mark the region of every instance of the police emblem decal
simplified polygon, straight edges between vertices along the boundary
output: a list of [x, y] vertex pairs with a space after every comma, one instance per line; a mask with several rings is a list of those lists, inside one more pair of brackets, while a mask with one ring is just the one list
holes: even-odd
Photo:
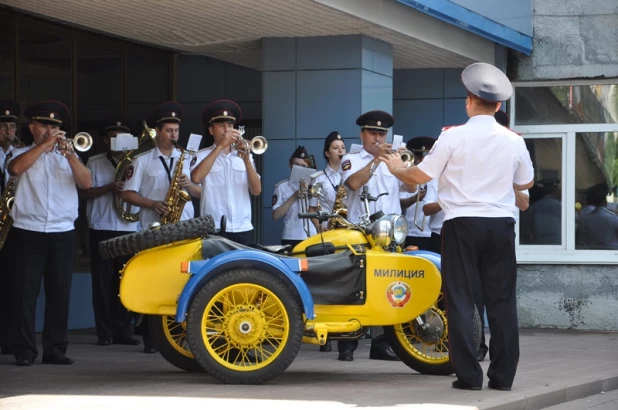
[[126, 178], [127, 181], [130, 180], [133, 175], [134, 171], [134, 166], [132, 165], [130, 165], [127, 171]]
[[273, 195], [272, 200], [272, 206], [274, 206], [276, 204], [277, 200], [277, 195]]
[[351, 161], [348, 159], [342, 162], [341, 167], [343, 171], [347, 171], [351, 169]]
[[391, 306], [398, 308], [403, 308], [409, 301], [411, 297], [411, 288], [404, 282], [398, 281], [390, 284], [387, 288], [386, 293], [386, 297]]

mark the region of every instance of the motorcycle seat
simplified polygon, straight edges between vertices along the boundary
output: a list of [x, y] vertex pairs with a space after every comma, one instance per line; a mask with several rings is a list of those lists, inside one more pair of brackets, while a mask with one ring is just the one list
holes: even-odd
[[237, 250], [259, 250], [280, 255], [285, 255], [292, 249], [291, 245], [262, 245], [258, 244], [244, 245], [218, 235], [208, 235], [202, 239], [202, 256], [204, 259], [208, 259], [228, 251]]

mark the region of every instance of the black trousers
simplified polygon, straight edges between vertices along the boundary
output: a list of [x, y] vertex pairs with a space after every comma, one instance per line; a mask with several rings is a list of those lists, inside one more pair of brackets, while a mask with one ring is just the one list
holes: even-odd
[[71, 283], [74, 268], [75, 246], [75, 230], [58, 233], [44, 233], [25, 230], [13, 227], [11, 233], [11, 250], [9, 266], [12, 272], [12, 314], [9, 335], [14, 357], [23, 356], [34, 362], [38, 354], [35, 336], [35, 320], [36, 304], [40, 291], [42, 279], [45, 292], [45, 309], [43, 333], [43, 357], [64, 357], [68, 344], [68, 325]]
[[239, 244], [248, 245], [253, 242], [253, 230], [242, 232], [226, 232], [220, 235]]
[[477, 352], [474, 342], [473, 317], [478, 295], [482, 295], [487, 313], [489, 327], [492, 337], [490, 343], [491, 361], [487, 375], [494, 385], [508, 387], [512, 386], [519, 358], [519, 339], [516, 297], [516, 286], [517, 272], [514, 242], [514, 218], [487, 218], [463, 217], [445, 221], [442, 232], [443, 247], [442, 260], [442, 269], [447, 309], [450, 359], [458, 378], [465, 384], [481, 387], [483, 380], [482, 370], [476, 358]]
[[406, 247], [412, 245], [413, 245], [417, 246], [419, 250], [429, 250], [429, 247], [430, 237], [407, 236], [404, 244], [405, 246]]
[[440, 254], [442, 253], [442, 236], [433, 232], [432, 233], [429, 242], [428, 248], [427, 250]]
[[99, 339], [109, 339], [114, 338], [119, 339], [128, 338], [132, 335], [131, 328], [131, 323], [134, 315], [123, 306], [119, 297], [120, 275], [119, 273], [123, 266], [130, 259], [131, 255], [118, 257], [113, 259], [101, 259], [98, 248], [100, 242], [116, 237], [125, 235], [130, 232], [99, 230], [90, 229], [90, 247], [92, 278], [92, 294], [96, 331]]
[[12, 269], [10, 269], [8, 256], [11, 252], [10, 247], [10, 241], [11, 231], [9, 231], [9, 235], [3, 249], [0, 252], [0, 346], [4, 352], [9, 348], [9, 319], [12, 314], [11, 311], [12, 296], [11, 281]]

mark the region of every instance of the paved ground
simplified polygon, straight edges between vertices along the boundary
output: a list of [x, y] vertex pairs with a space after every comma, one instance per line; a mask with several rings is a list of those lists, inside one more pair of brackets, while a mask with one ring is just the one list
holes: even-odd
[[614, 410], [618, 409], [618, 390], [614, 390], [609, 392], [595, 395], [569, 402], [549, 407], [545, 410]]
[[[77, 360], [73, 366], [52, 366], [37, 364], [28, 368], [14, 367], [12, 356], [0, 356], [0, 409], [114, 409], [200, 409], [226, 406], [277, 409], [340, 409], [354, 407], [376, 407], [380, 408], [461, 410], [484, 409], [539, 409], [618, 388], [618, 333], [597, 333], [573, 331], [523, 330], [521, 334], [521, 358], [513, 392], [498, 392], [486, 388], [476, 392], [454, 390], [450, 386], [454, 377], [421, 376], [398, 362], [382, 362], [368, 359], [368, 341], [361, 343], [354, 362], [347, 363], [336, 361], [336, 353], [319, 353], [317, 346], [304, 346], [296, 360], [283, 375], [263, 386], [236, 386], [224, 385], [204, 374], [190, 374], [178, 371], [158, 355], [142, 354], [140, 347], [117, 346], [101, 347], [94, 345], [95, 337], [91, 331], [72, 334], [68, 355]], [[483, 368], [487, 369], [488, 363], [484, 361]]]

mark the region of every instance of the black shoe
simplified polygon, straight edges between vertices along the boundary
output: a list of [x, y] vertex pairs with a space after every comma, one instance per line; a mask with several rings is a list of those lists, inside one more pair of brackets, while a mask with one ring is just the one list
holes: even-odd
[[321, 345], [319, 349], [320, 352], [331, 352], [332, 350], [331, 342], [330, 341], [326, 341], [328, 342], [324, 345]]
[[107, 338], [99, 338], [97, 342], [97, 345], [102, 346], [108, 346], [112, 344], [112, 340]]
[[390, 346], [386, 347], [377, 348], [372, 346], [370, 349], [370, 354], [369, 358], [375, 360], [395, 361], [399, 361], [399, 359], [393, 351]]
[[338, 360], [343, 361], [352, 361], [354, 360], [353, 353], [354, 352], [348, 351], [344, 351], [339, 353]]
[[485, 359], [485, 354], [481, 352], [478, 352], [477, 355], [477, 361], [479, 362], [483, 362]]
[[131, 338], [132, 337], [120, 337], [116, 338], [113, 338], [112, 344], [126, 345], [130, 345], [135, 346], [140, 344], [141, 343], [139, 340]]
[[31, 361], [27, 358], [23, 356], [18, 356], [20, 357], [16, 357], [15, 366], [26, 367], [26, 366], [30, 366], [32, 365], [32, 361]]
[[488, 387], [491, 389], [503, 391], [511, 391], [511, 387], [504, 386], [500, 386], [496, 384], [491, 381], [488, 382]]
[[62, 365], [70, 365], [74, 363], [74, 360], [65, 356], [53, 356], [49, 357], [43, 356], [42, 361], [43, 364]]
[[483, 386], [479, 386], [469, 385], [464, 383], [460, 380], [456, 380], [452, 382], [452, 387], [457, 389], [468, 390], [481, 390]]

